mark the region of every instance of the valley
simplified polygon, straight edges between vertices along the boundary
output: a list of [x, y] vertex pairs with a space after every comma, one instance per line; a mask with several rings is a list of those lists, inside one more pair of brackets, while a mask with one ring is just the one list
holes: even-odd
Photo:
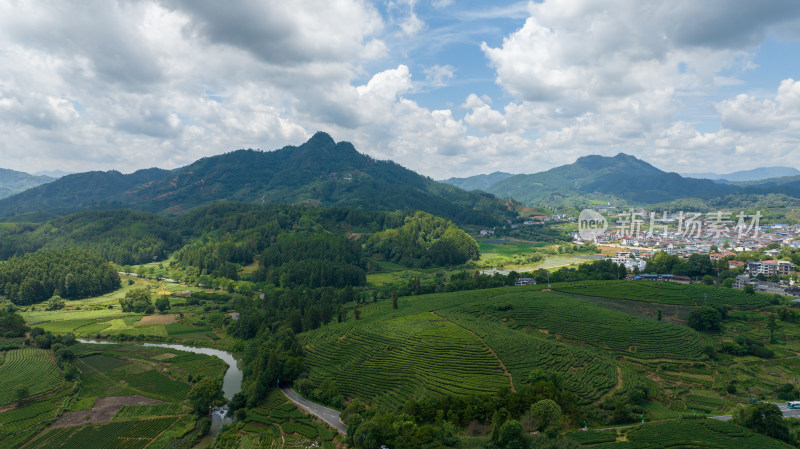
[[[716, 447], [791, 447], [800, 425], [774, 405], [800, 398], [800, 311], [789, 292], [796, 260], [791, 225], [781, 224], [762, 236], [763, 248], [712, 250], [718, 241], [680, 247], [624, 245], [622, 240], [590, 241], [575, 238], [580, 226], [570, 215], [443, 186], [395, 166], [366, 159], [352, 148], [320, 134], [305, 144], [268, 153], [234, 153], [199, 162], [191, 170], [120, 175], [127, 188], [89, 206], [50, 196], [48, 184], [29, 190], [44, 210], [8, 216], [0, 225], [0, 392], [0, 447], [263, 448], [321, 447], [326, 449], [429, 448], [601, 447], [605, 448]], [[329, 201], [307, 201], [322, 184], [286, 184], [281, 197], [259, 183], [258, 197], [231, 193], [232, 183], [208, 191], [191, 180], [201, 168], [218, 177], [239, 159], [288, 158], [283, 173], [300, 166], [303, 173], [331, 186]], [[398, 208], [397, 198], [365, 177], [373, 170], [421, 189], [427, 209]], [[770, 258], [780, 258], [787, 273], [771, 273], [769, 281], [786, 284], [778, 293], [759, 287], [767, 278], [752, 277], [752, 290], [736, 283]], [[580, 176], [615, 176], [604, 160], [582, 160]], [[317, 161], [325, 157], [342, 159], [326, 167], [348, 167], [349, 178], [326, 178]], [[172, 194], [157, 186], [161, 176], [173, 176], [178, 187]], [[378, 204], [365, 208], [360, 195], [382, 189]], [[759, 413], [770, 414], [775, 433], [753, 421]], [[770, 220], [792, 218], [773, 208]], [[616, 163], [639, 164], [627, 157], [616, 157]], [[2, 204], [29, 202], [19, 195]], [[72, 189], [66, 175], [58, 188]]]

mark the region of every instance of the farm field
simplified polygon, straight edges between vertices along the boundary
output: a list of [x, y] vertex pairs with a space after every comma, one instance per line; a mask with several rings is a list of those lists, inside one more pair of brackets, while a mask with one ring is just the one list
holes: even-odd
[[[13, 447], [40, 448], [62, 447], [66, 448], [191, 447], [196, 439], [196, 417], [185, 402], [193, 380], [205, 376], [221, 379], [228, 366], [215, 357], [156, 347], [146, 347], [134, 344], [97, 345], [77, 343], [69, 347], [75, 355], [74, 364], [81, 370], [80, 389], [76, 384], [63, 382], [60, 370], [53, 364], [47, 351], [36, 349], [9, 350], [0, 370], [15, 368], [18, 360], [27, 362], [24, 366], [34, 367], [24, 372], [38, 383], [27, 382], [32, 394], [46, 394], [0, 413], [0, 448]], [[46, 380], [51, 387], [65, 385], [55, 391], [33, 390]], [[6, 390], [13, 393], [14, 388], [3, 388], [3, 394]]]
[[[516, 388], [520, 387], [533, 367], [545, 368], [563, 375], [566, 387], [577, 395], [582, 403], [595, 402], [610, 393], [622, 394], [637, 385], [656, 385], [631, 366], [620, 364], [616, 359], [623, 356], [632, 360], [699, 360], [705, 341], [701, 335], [684, 326], [644, 319], [592, 304], [584, 300], [531, 288], [504, 288], [400, 298], [398, 310], [392, 310], [387, 301], [363, 307], [362, 320], [335, 324], [301, 335], [306, 349], [309, 378], [316, 383], [328, 380], [335, 382], [341, 394], [392, 407], [400, 407], [408, 399], [427, 394], [492, 394], [500, 388], [510, 388], [507, 370]], [[430, 359], [447, 361], [440, 366]]]
[[710, 286], [695, 284], [688, 285], [671, 282], [622, 281], [595, 281], [573, 282], [553, 284], [553, 289], [561, 292], [579, 295], [644, 301], [656, 303], [696, 306], [709, 305], [725, 305], [743, 308], [754, 308], [767, 304], [771, 295], [759, 294], [749, 295], [738, 289], [726, 289]]
[[608, 449], [650, 449], [675, 448], [735, 449], [739, 448], [780, 449], [794, 447], [780, 441], [755, 433], [731, 423], [710, 419], [685, 419], [652, 423], [647, 423], [628, 429], [622, 429], [618, 438], [624, 441], [600, 442], [609, 439], [609, 434], [614, 436], [616, 432], [587, 432], [588, 436], [582, 436], [582, 432], [576, 432], [568, 435], [573, 440], [593, 448]]
[[238, 447], [275, 447], [269, 444], [281, 442], [287, 447], [292, 447], [296, 445], [300, 447], [317, 447], [325, 449], [332, 449], [343, 446], [342, 437], [333, 429], [310, 416], [305, 414], [286, 398], [280, 390], [273, 390], [258, 406], [249, 409], [245, 418], [237, 424], [235, 434], [239, 441]]
[[[203, 289], [132, 276], [123, 275], [123, 287], [111, 293], [97, 297], [68, 301], [64, 309], [52, 311], [44, 310], [42, 305], [23, 308], [20, 313], [28, 324], [56, 334], [71, 333], [78, 337], [91, 338], [99, 335], [104, 337], [122, 335], [146, 338], [151, 337], [184, 341], [199, 342], [209, 345], [220, 338], [213, 333], [213, 329], [203, 323], [195, 323], [192, 316], [197, 308], [187, 307], [185, 298], [171, 296], [170, 301], [173, 307], [168, 314], [145, 315], [122, 311], [119, 301], [132, 288], [148, 288], [152, 295], [171, 294], [177, 291], [199, 291]], [[178, 316], [178, 311], [185, 312], [185, 319]], [[132, 280], [135, 284], [127, 285], [126, 279]]]
[[50, 353], [41, 349], [26, 348], [0, 352], [0, 358], [3, 362], [0, 366], [0, 407], [11, 403], [14, 399], [16, 389], [23, 386], [27, 387], [30, 396], [37, 396], [60, 388], [63, 381], [63, 375], [51, 358]]

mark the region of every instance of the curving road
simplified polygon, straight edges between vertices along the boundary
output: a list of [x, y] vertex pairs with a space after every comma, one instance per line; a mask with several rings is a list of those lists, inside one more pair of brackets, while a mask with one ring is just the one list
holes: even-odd
[[318, 417], [331, 426], [337, 429], [342, 435], [346, 435], [346, 426], [340, 419], [340, 414], [338, 411], [325, 407], [302, 398], [289, 387], [281, 387], [281, 391], [300, 408]]

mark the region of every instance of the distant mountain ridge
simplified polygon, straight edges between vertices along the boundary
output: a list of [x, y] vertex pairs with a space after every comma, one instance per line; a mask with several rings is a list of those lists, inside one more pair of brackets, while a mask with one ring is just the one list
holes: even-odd
[[[685, 198], [713, 198], [727, 195], [780, 193], [796, 197], [800, 196], [800, 176], [793, 176], [745, 182], [730, 183], [707, 179], [697, 179], [663, 171], [644, 161], [623, 153], [610, 157], [594, 155], [581, 157], [574, 163], [557, 167], [543, 172], [509, 176], [482, 189], [503, 198], [510, 198], [530, 206], [565, 207], [585, 206], [592, 200], [613, 201], [619, 199], [638, 204], [655, 204]], [[740, 172], [739, 177], [763, 176], [772, 173], [792, 173], [794, 169], [783, 170], [774, 167]], [[490, 175], [479, 175], [474, 177], [459, 179], [461, 186], [484, 181]]]
[[454, 185], [465, 190], [486, 190], [492, 185], [515, 175], [504, 172], [494, 172], [490, 174], [482, 174], [463, 178], [453, 177], [440, 181], [449, 184]]
[[273, 151], [240, 150], [201, 159], [187, 166], [172, 170], [148, 169], [125, 175], [115, 171], [72, 174], [0, 201], [0, 217], [40, 211], [63, 213], [84, 209], [129, 208], [159, 213], [178, 214], [199, 206], [221, 201], [304, 203], [308, 204], [337, 205], [377, 209], [414, 209], [421, 210], [462, 223], [485, 224], [494, 223], [509, 212], [506, 203], [485, 192], [468, 192], [453, 186], [434, 181], [390, 161], [378, 161], [358, 152], [349, 142], [336, 142], [327, 134], [320, 132], [299, 147], [289, 146]]
[[517, 175], [490, 186], [487, 191], [502, 197], [509, 197], [530, 205], [535, 205], [554, 195], [564, 196], [601, 195], [611, 196], [632, 202], [645, 204], [662, 202], [678, 198], [695, 196], [699, 193], [714, 195], [728, 193], [732, 188], [707, 180], [684, 178], [677, 174], [664, 172], [644, 161], [620, 152], [614, 158], [594, 155], [581, 157], [574, 163], [558, 167], [539, 173], [527, 175]]
[[772, 167], [763, 167], [747, 170], [739, 171], [727, 174], [718, 174], [709, 172], [701, 173], [685, 173], [681, 176], [692, 178], [718, 180], [724, 182], [741, 182], [758, 181], [789, 176], [795, 176], [800, 175], [800, 170], [792, 167], [786, 167], [774, 166]]
[[13, 170], [0, 168], [0, 198], [5, 198], [34, 187], [53, 181], [54, 178], [46, 176], [38, 176]]

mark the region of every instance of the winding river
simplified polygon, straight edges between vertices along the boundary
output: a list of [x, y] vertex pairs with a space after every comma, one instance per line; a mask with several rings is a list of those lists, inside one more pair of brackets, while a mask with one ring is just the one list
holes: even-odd
[[[238, 368], [238, 363], [231, 353], [217, 349], [187, 346], [178, 344], [148, 343], [140, 343], [144, 346], [169, 348], [182, 351], [208, 355], [217, 357], [224, 361], [229, 367], [224, 375], [222, 388], [224, 397], [229, 400], [237, 393], [241, 391], [242, 386], [243, 372]], [[210, 445], [220, 432], [224, 424], [232, 422], [231, 418], [227, 416], [227, 406], [213, 408], [211, 414], [212, 420], [211, 429], [208, 435], [201, 440], [194, 448], [201, 448]], [[99, 344], [140, 344], [138, 343], [125, 342], [121, 343], [108, 341], [77, 339], [80, 343]]]

